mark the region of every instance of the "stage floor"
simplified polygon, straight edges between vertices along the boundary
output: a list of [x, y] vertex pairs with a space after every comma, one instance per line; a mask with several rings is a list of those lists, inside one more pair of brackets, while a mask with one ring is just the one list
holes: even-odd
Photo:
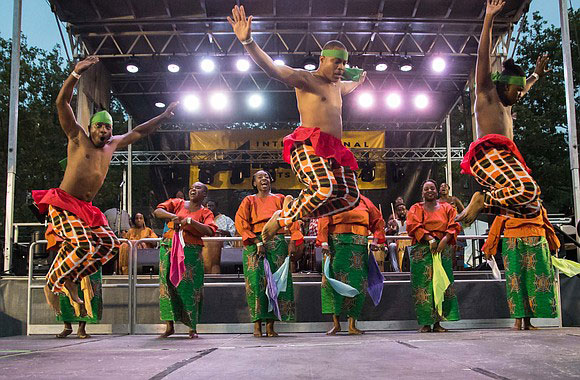
[[162, 341], [151, 335], [125, 336], [96, 336], [88, 340], [70, 338], [59, 340], [46, 336], [0, 338], [0, 378], [18, 379], [22, 378], [131, 379], [317, 379], [455, 379], [567, 379], [580, 377], [580, 328], [555, 328], [536, 331], [486, 330], [460, 330], [447, 333], [387, 332], [369, 332], [362, 336], [339, 335], [330, 337], [323, 334], [299, 333], [273, 338], [256, 339], [249, 334], [202, 335], [200, 339], [190, 340], [181, 334]]

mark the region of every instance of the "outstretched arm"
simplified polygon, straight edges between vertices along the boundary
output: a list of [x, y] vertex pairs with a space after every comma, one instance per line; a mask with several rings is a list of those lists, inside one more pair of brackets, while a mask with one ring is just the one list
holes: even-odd
[[[526, 86], [522, 92], [522, 96], [528, 92], [531, 88], [540, 78], [544, 76], [552, 70], [547, 68], [549, 57], [546, 53], [543, 55], [538, 57], [536, 62], [536, 66], [534, 72], [531, 76], [527, 78], [526, 82]], [[533, 74], [537, 74], [537, 78], [535, 75]]]
[[173, 116], [174, 115], [173, 111], [180, 102], [172, 102], [163, 113], [152, 119], [140, 125], [128, 132], [124, 134], [119, 136], [115, 136], [114, 139], [118, 140], [117, 149], [125, 147], [135, 142], [153, 132], [160, 126], [161, 122]]
[[243, 43], [246, 50], [254, 61], [267, 75], [288, 85], [300, 89], [306, 86], [311, 74], [306, 71], [294, 69], [284, 65], [276, 65], [270, 56], [263, 51], [251, 37], [251, 24], [253, 16], [246, 17], [245, 11], [243, 6], [238, 7], [237, 4], [232, 10], [232, 17], [227, 17], [228, 22], [230, 23], [237, 38]]
[[76, 64], [76, 65], [74, 70], [65, 81], [57, 97], [56, 103], [60, 125], [68, 138], [74, 138], [83, 130], [76, 120], [74, 113], [70, 104], [72, 97], [74, 88], [78, 80], [73, 73], [79, 76], [83, 73], [90, 67], [99, 61], [98, 57], [91, 56]]
[[493, 83], [491, 79], [491, 67], [490, 58], [492, 47], [492, 35], [493, 21], [505, 4], [505, 0], [487, 0], [486, 12], [479, 44], [476, 67], [476, 91], [480, 92], [488, 90], [493, 87]]

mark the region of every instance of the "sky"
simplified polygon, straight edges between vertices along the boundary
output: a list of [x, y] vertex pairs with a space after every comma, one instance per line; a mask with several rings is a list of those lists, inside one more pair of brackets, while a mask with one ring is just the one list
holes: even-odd
[[[27, 38], [28, 44], [49, 50], [57, 44], [63, 45], [59, 32], [54, 15], [50, 10], [50, 6], [47, 0], [22, 0], [22, 32]], [[535, 11], [539, 11], [544, 18], [550, 23], [560, 27], [559, 12], [559, 0], [532, 0], [530, 10], [529, 16]], [[4, 15], [8, 22], [0, 23], [0, 37], [7, 39], [11, 38], [12, 34], [12, 24], [13, 0], [0, 0], [0, 15]], [[580, 6], [580, 0], [567, 0], [576, 9]], [[61, 25], [66, 41], [67, 37], [64, 24]], [[61, 46], [61, 52], [64, 57], [65, 53]]]

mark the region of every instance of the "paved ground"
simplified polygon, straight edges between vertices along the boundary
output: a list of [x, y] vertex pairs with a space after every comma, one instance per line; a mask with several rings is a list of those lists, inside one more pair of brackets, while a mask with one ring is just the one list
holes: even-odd
[[534, 331], [488, 330], [463, 330], [446, 333], [421, 334], [414, 332], [372, 332], [356, 337], [344, 335], [331, 337], [312, 333], [289, 334], [282, 337], [257, 339], [248, 334], [225, 334], [203, 335], [199, 340], [188, 340], [182, 334], [163, 341], [147, 335], [131, 336], [97, 336], [89, 340], [70, 338], [59, 340], [46, 336], [0, 338], [0, 378], [18, 379], [22, 378], [129, 379], [333, 379], [559, 379], [580, 378], [580, 327]]

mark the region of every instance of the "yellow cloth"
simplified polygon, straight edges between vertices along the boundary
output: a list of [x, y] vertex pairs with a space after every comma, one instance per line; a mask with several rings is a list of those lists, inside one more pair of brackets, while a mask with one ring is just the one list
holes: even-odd
[[573, 277], [580, 274], [580, 263], [575, 262], [570, 260], [562, 259], [552, 256], [552, 265], [558, 269], [569, 277]]
[[[85, 276], [81, 281], [81, 290], [83, 293], [83, 297], [84, 307], [86, 311], [86, 315], [92, 318], [93, 317], [93, 313], [91, 301], [94, 296], [94, 294], [91, 282], [89, 276]], [[69, 292], [64, 286], [63, 288], [69, 299], [70, 304], [73, 306], [75, 312], [75, 316], [80, 317], [85, 316], [81, 314], [81, 305], [73, 301]]]
[[450, 282], [445, 271], [443, 267], [440, 253], [435, 253], [437, 254], [433, 254], [433, 288], [434, 302], [438, 313], [441, 317], [443, 314], [442, 307], [444, 296], [446, 290], [450, 284]]

